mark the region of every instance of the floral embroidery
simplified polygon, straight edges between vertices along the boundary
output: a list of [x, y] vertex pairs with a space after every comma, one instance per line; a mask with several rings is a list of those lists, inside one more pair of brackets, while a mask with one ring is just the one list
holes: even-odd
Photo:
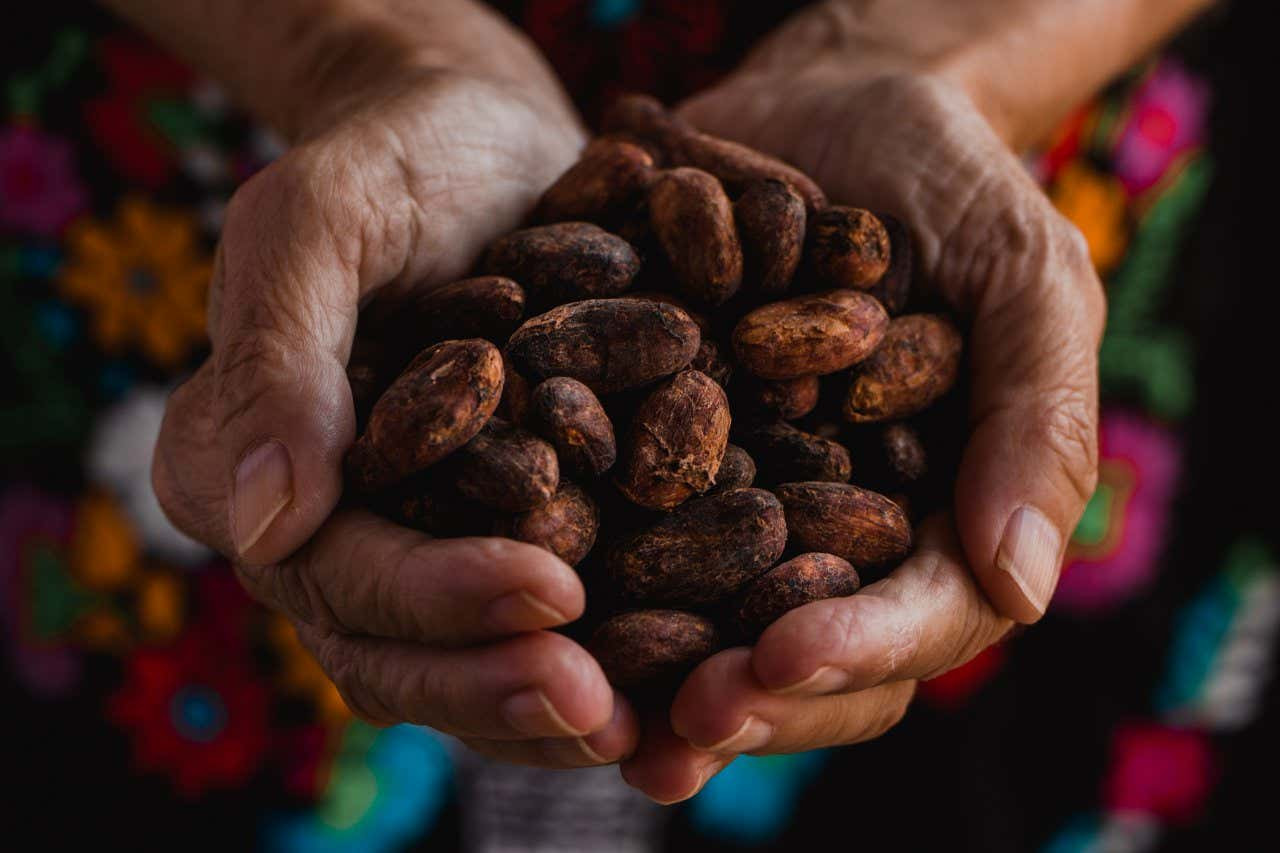
[[57, 236], [67, 224], [87, 207], [87, 195], [76, 174], [71, 145], [67, 141], [31, 127], [13, 126], [0, 128], [0, 231], [10, 230], [47, 238]]
[[68, 235], [68, 259], [59, 276], [59, 287], [68, 299], [91, 311], [91, 329], [102, 347], [113, 355], [133, 346], [141, 350], [155, 363], [166, 368], [178, 367], [205, 338], [205, 297], [212, 269], [208, 254], [198, 241], [195, 221], [187, 214], [160, 208], [141, 198], [123, 200], [114, 222], [80, 222]]

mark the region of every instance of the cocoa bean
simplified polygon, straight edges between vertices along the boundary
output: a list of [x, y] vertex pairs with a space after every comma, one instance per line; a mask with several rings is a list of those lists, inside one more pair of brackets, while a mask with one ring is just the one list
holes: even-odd
[[595, 139], [588, 144], [578, 161], [544, 192], [532, 216], [533, 221], [541, 223], [584, 221], [606, 226], [616, 223], [627, 213], [646, 188], [654, 172], [653, 158], [644, 148], [623, 139], [608, 136]]
[[888, 269], [890, 258], [890, 246], [889, 237], [882, 223], [868, 211], [852, 207], [832, 206], [816, 213], [810, 218], [807, 252], [808, 263], [815, 280], [823, 287], [868, 289], [875, 285]]
[[562, 481], [556, 493], [548, 501], [527, 511], [498, 520], [493, 529], [493, 534], [536, 545], [554, 554], [570, 566], [576, 566], [585, 558], [595, 544], [600, 521], [598, 508], [594, 500], [579, 486], [570, 482]]
[[639, 406], [632, 424], [615, 481], [619, 490], [637, 505], [652, 509], [670, 509], [712, 486], [727, 443], [730, 421], [728, 401], [723, 389], [711, 378], [696, 370], [686, 370], [660, 385]]
[[684, 294], [705, 303], [718, 306], [738, 291], [742, 279], [743, 257], [734, 222], [732, 205], [716, 177], [698, 169], [678, 168], [662, 172], [649, 188], [648, 199], [651, 226]]
[[795, 482], [778, 485], [774, 491], [785, 509], [787, 529], [795, 545], [801, 549], [827, 552], [847, 560], [859, 570], [881, 566], [902, 560], [911, 551], [912, 531], [906, 515], [898, 505], [883, 495], [851, 485], [826, 482]]
[[735, 489], [751, 487], [756, 476], [756, 466], [750, 455], [742, 448], [734, 444], [727, 444], [720, 466], [715, 475], [715, 484], [709, 494], [715, 494]]
[[765, 305], [750, 312], [739, 321], [733, 332], [733, 347], [739, 363], [750, 372], [765, 379], [779, 380], [831, 373], [844, 369], [866, 358], [880, 342], [888, 325], [888, 317], [875, 299], [862, 293], [860, 299], [845, 297], [837, 300], [818, 295], [802, 296]]
[[517, 426], [524, 426], [529, 414], [531, 390], [528, 381], [516, 370], [509, 357], [503, 353], [504, 385], [501, 398], [495, 414]]
[[853, 595], [860, 586], [859, 574], [849, 562], [835, 555], [817, 552], [802, 554], [778, 565], [755, 580], [740, 593], [732, 608], [732, 619], [738, 634], [749, 639], [755, 639], [771, 624], [787, 612], [815, 601]]
[[520, 323], [525, 309], [525, 294], [523, 288], [513, 280], [499, 275], [491, 275], [465, 279], [415, 295], [410, 309], [395, 317], [394, 328], [385, 333], [386, 338], [402, 334], [406, 340], [432, 343], [447, 339], [484, 338], [500, 346]]
[[641, 267], [640, 258], [632, 246], [623, 239], [587, 222], [563, 222], [520, 230], [498, 239], [487, 249], [482, 266], [488, 273], [510, 277], [520, 282], [527, 290], [532, 301], [541, 306], [555, 305], [566, 301], [618, 295], [628, 289]]
[[458, 462], [456, 484], [462, 494], [486, 506], [512, 512], [527, 510], [545, 503], [557, 490], [559, 479], [559, 467], [554, 448], [547, 442], [531, 433], [496, 417], [490, 419], [478, 434], [461, 449]]
[[705, 374], [722, 387], [727, 387], [733, 372], [733, 366], [714, 339], [705, 336], [701, 339], [698, 351], [690, 363], [690, 367]]
[[614, 464], [617, 450], [614, 428], [599, 400], [585, 384], [568, 377], [554, 377], [539, 384], [533, 391], [530, 410], [530, 427], [554, 444], [562, 463], [579, 476], [593, 478], [605, 472]]
[[701, 340], [698, 328], [686, 313], [677, 308], [652, 301], [624, 298], [604, 300], [588, 300], [566, 304], [526, 321], [510, 338], [507, 350], [520, 371], [542, 378], [563, 375], [577, 379], [597, 393], [609, 393], [641, 386], [686, 367], [697, 352]]
[[776, 561], [786, 545], [787, 531], [781, 504], [770, 492], [748, 487], [699, 498], [682, 505], [649, 528], [619, 542], [607, 557], [607, 568], [617, 587], [629, 601], [684, 606], [708, 604], [726, 598]]
[[669, 112], [654, 98], [642, 95], [630, 95], [618, 99], [605, 114], [602, 127], [608, 132], [626, 132], [654, 141], [671, 165], [696, 167], [716, 176], [731, 192], [740, 193], [756, 181], [772, 178], [782, 181], [794, 189], [804, 200], [807, 209], [811, 212], [826, 206], [826, 197], [814, 181], [801, 171], [778, 159], [742, 145], [701, 132], [682, 119]]
[[609, 682], [619, 688], [633, 688], [641, 685], [674, 680], [688, 671], [715, 651], [718, 641], [713, 623], [704, 616], [674, 610], [639, 610], [616, 615], [601, 624], [586, 646], [599, 663]]
[[888, 268], [881, 278], [868, 292], [879, 300], [891, 317], [899, 315], [905, 308], [909, 299], [914, 267], [914, 250], [910, 233], [899, 220], [886, 216], [879, 216], [890, 240], [890, 260]]
[[439, 343], [421, 352], [383, 394], [372, 409], [366, 429], [346, 455], [346, 469], [351, 483], [358, 489], [368, 491], [387, 486], [437, 462], [473, 438], [496, 409], [504, 385], [501, 353], [487, 340], [473, 339]]
[[803, 255], [806, 224], [806, 213], [803, 199], [787, 184], [775, 178], [750, 183], [734, 204], [734, 214], [744, 258], [744, 280], [751, 291], [768, 296], [779, 296], [789, 289]]
[[763, 380], [756, 378], [745, 379], [734, 387], [734, 403], [741, 405], [744, 410], [772, 415], [785, 420], [799, 419], [813, 411], [819, 400], [820, 383], [816, 376], [803, 376], [792, 379], [780, 380]]
[[958, 375], [962, 343], [959, 332], [947, 318], [933, 314], [903, 315], [891, 321], [878, 348], [853, 370], [851, 384], [843, 406], [844, 418], [855, 423], [897, 420], [921, 411], [933, 403], [954, 385]]
[[762, 483], [769, 484], [800, 480], [845, 483], [849, 481], [852, 469], [849, 451], [842, 445], [832, 440], [800, 430], [784, 421], [745, 424], [735, 430], [735, 436], [753, 456]]

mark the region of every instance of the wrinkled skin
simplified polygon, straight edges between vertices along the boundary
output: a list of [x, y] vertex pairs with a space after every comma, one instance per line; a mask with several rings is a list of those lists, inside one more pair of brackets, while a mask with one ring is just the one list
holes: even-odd
[[[661, 802], [690, 797], [739, 753], [768, 754], [852, 743], [876, 737], [903, 717], [917, 681], [957, 667], [1003, 636], [1014, 623], [1038, 620], [1056, 583], [1062, 550], [1096, 482], [1097, 352], [1106, 311], [1100, 286], [1079, 233], [1058, 214], [975, 104], [975, 98], [941, 68], [925, 73], [871, 51], [864, 55], [830, 8], [820, 7], [789, 20], [726, 82], [683, 105], [681, 113], [696, 125], [780, 156], [813, 176], [832, 199], [887, 213], [913, 226], [920, 251], [916, 261], [969, 325], [973, 398], [971, 433], [956, 488], [954, 512], [924, 524], [916, 553], [885, 579], [847, 598], [818, 602], [790, 612], [767, 629], [755, 647], [729, 649], [706, 661], [687, 678], [667, 719], [648, 719], [638, 754], [622, 764], [627, 780]], [[1034, 578], [1016, 578], [999, 549], [1010, 518], [1023, 504], [1038, 508], [1058, 534], [1057, 553], [1041, 559]]]
[[[559, 97], [454, 72], [426, 71], [406, 74], [358, 93], [359, 107], [304, 131], [296, 147], [239, 189], [229, 206], [212, 287], [210, 321], [213, 356], [170, 400], [154, 464], [153, 483], [167, 513], [180, 528], [233, 558], [243, 585], [260, 601], [285, 613], [356, 714], [379, 723], [414, 722], [456, 735], [482, 753], [517, 762], [563, 767], [612, 762], [634, 749], [636, 718], [583, 648], [548, 629], [577, 617], [584, 607], [582, 583], [565, 563], [538, 547], [503, 539], [435, 540], [362, 511], [335, 508], [342, 489], [341, 457], [354, 438], [354, 411], [344, 370], [361, 304], [392, 301], [463, 277], [486, 243], [517, 226], [544, 187], [574, 160], [584, 139], [577, 121]], [[236, 488], [236, 466], [266, 440], [284, 448], [289, 468], [260, 467], [257, 490]]]

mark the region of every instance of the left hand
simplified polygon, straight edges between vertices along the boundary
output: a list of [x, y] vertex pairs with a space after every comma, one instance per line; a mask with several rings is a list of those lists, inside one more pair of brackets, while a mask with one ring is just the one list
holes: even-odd
[[927, 72], [855, 45], [818, 7], [791, 20], [725, 83], [685, 104], [682, 111], [695, 125], [779, 156], [810, 174], [836, 203], [850, 203], [893, 215], [913, 227], [922, 272], [968, 323], [972, 395], [970, 436], [959, 471], [953, 514], [924, 525], [917, 553], [885, 579], [848, 598], [814, 603], [786, 615], [767, 630], [754, 649], [730, 649], [703, 663], [681, 687], [668, 721], [651, 722], [637, 754], [622, 765], [627, 781], [664, 803], [687, 798], [736, 754], [793, 751], [866, 740], [891, 727], [904, 713], [917, 681], [959, 666], [1005, 634], [1014, 621], [1032, 623], [1042, 615], [1053, 592], [1068, 539], [1096, 482], [1097, 354], [1106, 310], [1102, 290], [1080, 233], [1058, 213], [977, 107], [982, 99], [933, 65]]

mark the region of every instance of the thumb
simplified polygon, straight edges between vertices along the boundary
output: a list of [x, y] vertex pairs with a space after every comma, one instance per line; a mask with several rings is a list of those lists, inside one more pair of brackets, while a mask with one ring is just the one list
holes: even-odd
[[1097, 483], [1097, 353], [1105, 312], [1101, 288], [1078, 233], [1049, 208], [1024, 251], [1006, 253], [992, 265], [976, 309], [972, 334], [973, 430], [963, 456], [956, 488], [956, 515], [962, 543], [984, 590], [999, 612], [1022, 623], [1034, 622], [1043, 615], [1056, 586], [1066, 545]]
[[[290, 155], [257, 175], [237, 192], [227, 212], [212, 289], [210, 330], [213, 352], [197, 383], [173, 401], [157, 451], [154, 478], [160, 495], [186, 495], [181, 512], [169, 508], [179, 526], [200, 530], [205, 539], [241, 563], [262, 564], [279, 561], [305, 542], [328, 515], [341, 495], [341, 459], [354, 437], [354, 412], [345, 370], [357, 317], [362, 278], [370, 280], [352, 259], [377, 256], [358, 241], [364, 232], [360, 211], [344, 201], [352, 195], [342, 190], [340, 172]], [[192, 423], [203, 421], [212, 435], [207, 445], [191, 448]]]

